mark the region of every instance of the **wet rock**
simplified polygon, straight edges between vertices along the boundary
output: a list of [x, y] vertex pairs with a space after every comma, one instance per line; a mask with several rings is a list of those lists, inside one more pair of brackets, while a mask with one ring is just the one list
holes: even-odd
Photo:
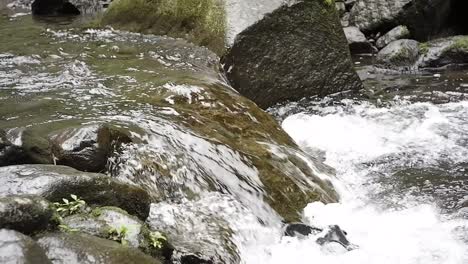
[[416, 40], [403, 39], [392, 42], [383, 49], [377, 54], [377, 63], [380, 65], [392, 68], [405, 67], [413, 67], [417, 61], [419, 56], [419, 44]]
[[343, 246], [343, 247], [351, 250], [351, 244], [346, 237], [347, 234], [340, 227], [336, 225], [332, 225], [327, 228], [326, 233], [324, 236], [317, 239], [317, 243], [322, 246], [327, 244], [330, 243], [337, 243]]
[[421, 68], [435, 68], [442, 67], [447, 65], [460, 64], [468, 64], [468, 36], [453, 36], [455, 37], [450, 37], [436, 40], [425, 43], [420, 44], [419, 48], [422, 55], [417, 65]]
[[402, 25], [399, 26], [394, 28], [378, 39], [376, 43], [377, 48], [381, 49], [383, 48], [390, 43], [397, 40], [407, 38], [409, 37], [410, 33], [407, 27], [405, 26], [400, 26]]
[[42, 231], [48, 228], [54, 214], [54, 210], [48, 201], [40, 197], [34, 196], [9, 196], [7, 197], [0, 198], [0, 228], [12, 229], [26, 234], [30, 234]]
[[52, 150], [57, 164], [69, 166], [82, 171], [97, 172], [101, 172], [105, 170], [109, 158], [114, 152], [118, 150], [121, 144], [131, 142], [131, 139], [124, 133], [120, 131], [104, 125], [92, 125], [90, 126], [84, 126], [73, 128], [68, 128], [54, 133], [49, 137], [52, 146]]
[[21, 148], [26, 158], [22, 160], [20, 159], [15, 162], [15, 164], [24, 164], [28, 163], [35, 164], [53, 164], [54, 162], [51, 146], [48, 139], [42, 135], [37, 133], [33, 130], [27, 129], [20, 134], [21, 140]]
[[323, 231], [324, 230], [301, 223], [291, 223], [293, 224], [288, 224], [285, 229], [284, 234], [287, 236], [295, 237], [298, 236], [303, 236], [316, 235]]
[[33, 239], [18, 232], [12, 230], [4, 229], [0, 229], [0, 263], [11, 264], [15, 263], [30, 264], [48, 264], [53, 263], [46, 257], [45, 253]]
[[7, 139], [5, 131], [4, 131], [0, 129], [0, 167], [5, 166], [28, 162], [29, 160], [23, 151], [20, 147], [14, 145]]
[[339, 16], [341, 17], [346, 11], [346, 7], [344, 2], [340, 2], [339, 1], [335, 2], [335, 7], [338, 12]]
[[143, 232], [144, 223], [137, 218], [130, 215], [122, 209], [115, 207], [101, 207], [93, 210], [91, 213], [87, 214], [72, 215], [63, 219], [65, 225], [73, 229], [79, 230], [86, 233], [103, 238], [108, 238], [112, 236], [112, 230], [118, 231], [125, 230], [125, 234], [122, 238], [129, 246], [138, 248], [144, 242], [145, 238]]
[[[227, 199], [221, 195], [217, 194], [203, 200], [185, 203], [178, 205], [173, 205], [166, 203], [153, 204], [150, 216], [147, 221], [151, 230], [163, 230], [167, 234], [174, 249], [171, 259], [174, 263], [218, 263], [235, 264], [240, 262], [239, 250], [233, 240], [233, 231], [227, 221], [221, 216], [226, 215], [227, 211], [235, 211], [238, 209], [236, 203]], [[219, 205], [224, 203], [227, 208]]]
[[255, 102], [262, 108], [266, 108], [278, 103], [290, 100], [298, 100], [302, 98], [316, 95], [323, 96], [340, 91], [360, 89], [361, 83], [353, 68], [343, 31], [334, 7], [329, 5], [324, 1], [306, 1], [282, 6], [239, 34], [232, 48], [227, 52], [222, 61], [228, 78], [234, 88], [242, 94]]
[[346, 27], [343, 29], [349, 45], [351, 53], [354, 54], [368, 53], [372, 53], [373, 49], [372, 45], [370, 43], [366, 38], [364, 34], [356, 27]]
[[10, 166], [0, 168], [0, 195], [4, 196], [9, 195], [22, 194], [37, 195], [45, 198], [51, 201], [58, 201], [73, 194], [77, 195], [91, 205], [104, 205], [120, 207], [142, 219], [146, 219], [149, 213], [150, 198], [148, 194], [140, 188], [123, 183], [102, 174], [98, 174], [81, 172], [69, 167], [48, 165], [23, 165], [19, 166]]
[[84, 234], [76, 233], [55, 233], [42, 236], [38, 239], [38, 243], [44, 250], [49, 259], [53, 259], [55, 263], [110, 263], [147, 264], [145, 263], [157, 264], [162, 263], [161, 261], [144, 254], [139, 250], [129, 247], [124, 246], [116, 242]]

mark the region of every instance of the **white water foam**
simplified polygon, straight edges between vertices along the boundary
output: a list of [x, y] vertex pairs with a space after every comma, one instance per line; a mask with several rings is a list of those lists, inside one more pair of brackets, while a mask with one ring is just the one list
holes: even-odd
[[[429, 165], [437, 164], [442, 160], [452, 165], [465, 161], [468, 154], [468, 102], [461, 102], [438, 105], [434, 105], [427, 103], [401, 104], [388, 108], [378, 108], [366, 103], [342, 107], [323, 108], [316, 114], [300, 114], [291, 116], [284, 121], [283, 128], [305, 149], [318, 148], [326, 152], [326, 163], [337, 169], [337, 184], [343, 198], [340, 204], [324, 205], [320, 203], [309, 204], [304, 211], [304, 222], [317, 226], [337, 224], [347, 231], [349, 240], [353, 243], [359, 245], [359, 249], [342, 254], [326, 254], [316, 245], [314, 236], [304, 240], [293, 238], [285, 238], [279, 243], [270, 246], [257, 256], [259, 263], [339, 263], [356, 264], [395, 263], [410, 264], [423, 263], [464, 264], [468, 263], [468, 246], [460, 240], [466, 240], [468, 220], [443, 216], [435, 205], [412, 201], [413, 196], [407, 196], [401, 204], [407, 204], [404, 208], [382, 208], [368, 198], [369, 193], [386, 187], [385, 185], [371, 184], [370, 172], [377, 167], [362, 165], [378, 161], [383, 157], [394, 156], [398, 158], [391, 163], [406, 166], [419, 162]], [[385, 164], [376, 168], [385, 169]]]

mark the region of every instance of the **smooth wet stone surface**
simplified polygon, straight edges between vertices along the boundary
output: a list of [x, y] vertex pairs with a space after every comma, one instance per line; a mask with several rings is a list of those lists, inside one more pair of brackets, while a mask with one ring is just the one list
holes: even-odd
[[0, 198], [0, 228], [5, 228], [15, 230], [27, 234], [37, 233], [47, 229], [55, 211], [47, 200], [37, 196], [18, 196], [14, 195]]
[[38, 239], [38, 243], [44, 250], [49, 259], [52, 259], [56, 263], [77, 263], [88, 264], [101, 263], [118, 264], [122, 263], [135, 264], [158, 264], [162, 263], [161, 261], [144, 254], [139, 250], [124, 246], [116, 242], [84, 234], [74, 233], [53, 233], [42, 236]]
[[16, 231], [5, 229], [0, 229], [0, 263], [5, 264], [50, 264], [52, 263], [47, 257], [45, 253], [37, 243], [31, 238], [20, 233]]
[[351, 53], [353, 54], [368, 53], [372, 53], [374, 50], [371, 44], [366, 38], [364, 34], [356, 27], [346, 27], [343, 29], [349, 45]]
[[19, 166], [0, 167], [0, 195], [15, 195], [19, 194], [36, 195], [43, 197], [51, 201], [60, 201], [64, 198], [68, 198], [71, 194], [75, 194], [91, 205], [105, 205], [121, 207], [145, 220], [149, 212], [150, 199], [147, 193], [140, 188], [117, 181], [102, 174], [97, 174], [81, 172], [69, 167], [48, 165], [19, 165]]
[[377, 39], [376, 44], [377, 48], [381, 49], [383, 48], [390, 43], [396, 40], [408, 38], [410, 35], [410, 33], [407, 27], [401, 25], [394, 28]]

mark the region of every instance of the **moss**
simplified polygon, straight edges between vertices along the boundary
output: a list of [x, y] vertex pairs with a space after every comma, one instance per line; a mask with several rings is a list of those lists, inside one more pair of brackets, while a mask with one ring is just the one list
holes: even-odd
[[93, 23], [93, 26], [111, 25], [118, 28], [131, 31], [184, 38], [196, 44], [204, 46], [219, 54], [223, 52], [225, 48], [225, 26], [226, 28], [225, 15], [222, 0], [125, 0], [119, 0], [113, 2], [107, 11], [99, 21]]
[[452, 50], [463, 50], [468, 51], [468, 36], [464, 36], [456, 39], [454, 44], [451, 47]]
[[425, 55], [426, 54], [428, 53], [429, 49], [429, 44], [427, 43], [420, 43], [419, 46], [419, 51], [420, 53]]
[[330, 6], [334, 5], [335, 1], [333, 0], [324, 0], [326, 4]]

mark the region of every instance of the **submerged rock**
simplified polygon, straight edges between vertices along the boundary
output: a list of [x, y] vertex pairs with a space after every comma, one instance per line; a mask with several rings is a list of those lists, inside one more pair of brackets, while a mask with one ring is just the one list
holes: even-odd
[[414, 67], [419, 57], [419, 44], [416, 40], [402, 39], [392, 42], [383, 49], [377, 54], [377, 64], [388, 67], [392, 68], [405, 67]]
[[26, 234], [30, 234], [46, 230], [49, 226], [55, 212], [51, 204], [43, 198], [34, 196], [9, 196], [0, 198], [0, 228], [12, 229]]
[[71, 193], [79, 196], [89, 204], [94, 205], [105, 205], [121, 207], [130, 213], [136, 215], [142, 219], [146, 219], [149, 213], [150, 199], [147, 193], [138, 187], [126, 184], [101, 174], [85, 173], [68, 167], [47, 165], [25, 165], [21, 166], [10, 166], [0, 168], [0, 196], [21, 194], [36, 195], [43, 197], [51, 201], [59, 201], [63, 198], [69, 197]]
[[356, 27], [346, 27], [343, 29], [349, 45], [352, 54], [371, 53], [373, 52], [373, 48], [371, 44], [366, 38], [364, 34]]
[[345, 37], [335, 9], [333, 5], [329, 5], [324, 1], [302, 1], [294, 4], [282, 6], [242, 32], [237, 36], [234, 44], [226, 54], [222, 61], [229, 80], [235, 89], [245, 96], [257, 103], [260, 107], [265, 108], [284, 101], [295, 100], [316, 95], [323, 96], [340, 91], [361, 89], [361, 83], [352, 65]]
[[40, 236], [37, 243], [44, 249], [48, 258], [53, 259], [55, 263], [113, 263], [158, 264], [163, 263], [161, 261], [146, 255], [134, 248], [124, 246], [116, 242], [84, 234], [74, 233], [54, 233]]
[[410, 33], [407, 27], [405, 26], [400, 26], [402, 25], [399, 26], [394, 28], [379, 38], [378, 39], [376, 43], [377, 48], [381, 49], [385, 47], [387, 45], [392, 42], [400, 39], [404, 39], [409, 37]]
[[53, 263], [47, 258], [44, 251], [41, 248], [33, 239], [18, 232], [12, 230], [4, 229], [0, 229], [0, 263], [11, 264], [15, 263], [28, 264], [49, 264]]

